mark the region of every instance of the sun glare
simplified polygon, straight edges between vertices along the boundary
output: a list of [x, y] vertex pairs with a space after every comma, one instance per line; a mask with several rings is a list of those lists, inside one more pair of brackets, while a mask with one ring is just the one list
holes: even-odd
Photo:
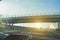
[[37, 22], [35, 23], [23, 23], [13, 24], [16, 26], [21, 26], [26, 27], [37, 28], [44, 28], [42, 29], [46, 28], [53, 29], [57, 28], [57, 24], [55, 23], [41, 23]]
[[41, 24], [39, 23], [35, 23], [34, 27], [37, 28], [41, 28]]

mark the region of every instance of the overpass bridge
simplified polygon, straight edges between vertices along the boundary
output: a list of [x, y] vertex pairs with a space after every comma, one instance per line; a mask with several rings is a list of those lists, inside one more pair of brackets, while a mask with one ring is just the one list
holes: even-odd
[[[60, 28], [60, 15], [40, 15], [40, 16], [9, 17], [4, 19], [3, 22], [6, 23], [6, 29], [7, 31], [6, 32], [11, 32], [10, 30], [11, 29], [11, 30], [14, 30], [12, 32], [14, 31], [17, 32], [18, 30], [21, 30], [23, 28], [24, 29], [24, 26], [21, 28], [21, 26], [18, 27], [18, 26], [15, 27], [14, 25], [15, 23], [55, 22], [56, 23], [57, 22], [58, 24], [57, 25], [59, 25], [57, 27]], [[15, 29], [18, 29], [18, 30]], [[8, 25], [7, 25], [8, 24]], [[49, 26], [48, 27], [49, 27]], [[19, 27], [20, 27], [20, 28]], [[20, 28], [21, 28], [21, 29]], [[28, 28], [27, 28], [28, 29]], [[8, 30], [9, 29], [9, 30]], [[26, 29], [25, 30], [26, 30]]]
[[12, 25], [16, 23], [27, 23], [40, 22], [60, 22], [60, 15], [42, 15], [38, 16], [29, 16], [17, 17], [12, 17], [4, 18], [3, 22], [6, 23], [10, 24], [8, 25], [12, 24]]
[[42, 15], [38, 16], [29, 16], [17, 17], [12, 17], [4, 18], [4, 20], [2, 21], [6, 22], [10, 23], [8, 22], [14, 23], [12, 22], [17, 23], [23, 23], [34, 22], [38, 21], [39, 22], [60, 22], [60, 15]]

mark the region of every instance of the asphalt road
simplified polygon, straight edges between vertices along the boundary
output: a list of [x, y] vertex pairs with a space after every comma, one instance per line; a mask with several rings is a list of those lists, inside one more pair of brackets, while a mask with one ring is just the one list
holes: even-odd
[[[20, 36], [16, 35], [18, 36], [15, 35], [14, 37], [14, 35], [6, 37], [4, 40], [18, 40], [16, 39], [21, 40], [28, 40], [26, 39], [30, 40], [60, 40], [60, 33], [56, 32], [50, 33], [52, 32], [47, 32], [43, 33], [33, 33], [29, 34], [32, 36], [30, 37]], [[29, 38], [30, 38], [31, 39], [29, 39]], [[0, 40], [1, 40], [1, 39], [0, 38]]]

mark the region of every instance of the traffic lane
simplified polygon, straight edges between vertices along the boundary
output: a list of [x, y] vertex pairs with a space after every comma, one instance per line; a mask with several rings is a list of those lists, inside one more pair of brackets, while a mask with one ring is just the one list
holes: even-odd
[[28, 40], [28, 35], [10, 35], [8, 36], [3, 40]]

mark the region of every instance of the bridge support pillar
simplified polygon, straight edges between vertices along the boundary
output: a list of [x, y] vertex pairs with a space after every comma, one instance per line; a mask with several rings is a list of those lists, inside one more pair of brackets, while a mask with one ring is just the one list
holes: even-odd
[[60, 22], [58, 22], [58, 29], [60, 29]]

